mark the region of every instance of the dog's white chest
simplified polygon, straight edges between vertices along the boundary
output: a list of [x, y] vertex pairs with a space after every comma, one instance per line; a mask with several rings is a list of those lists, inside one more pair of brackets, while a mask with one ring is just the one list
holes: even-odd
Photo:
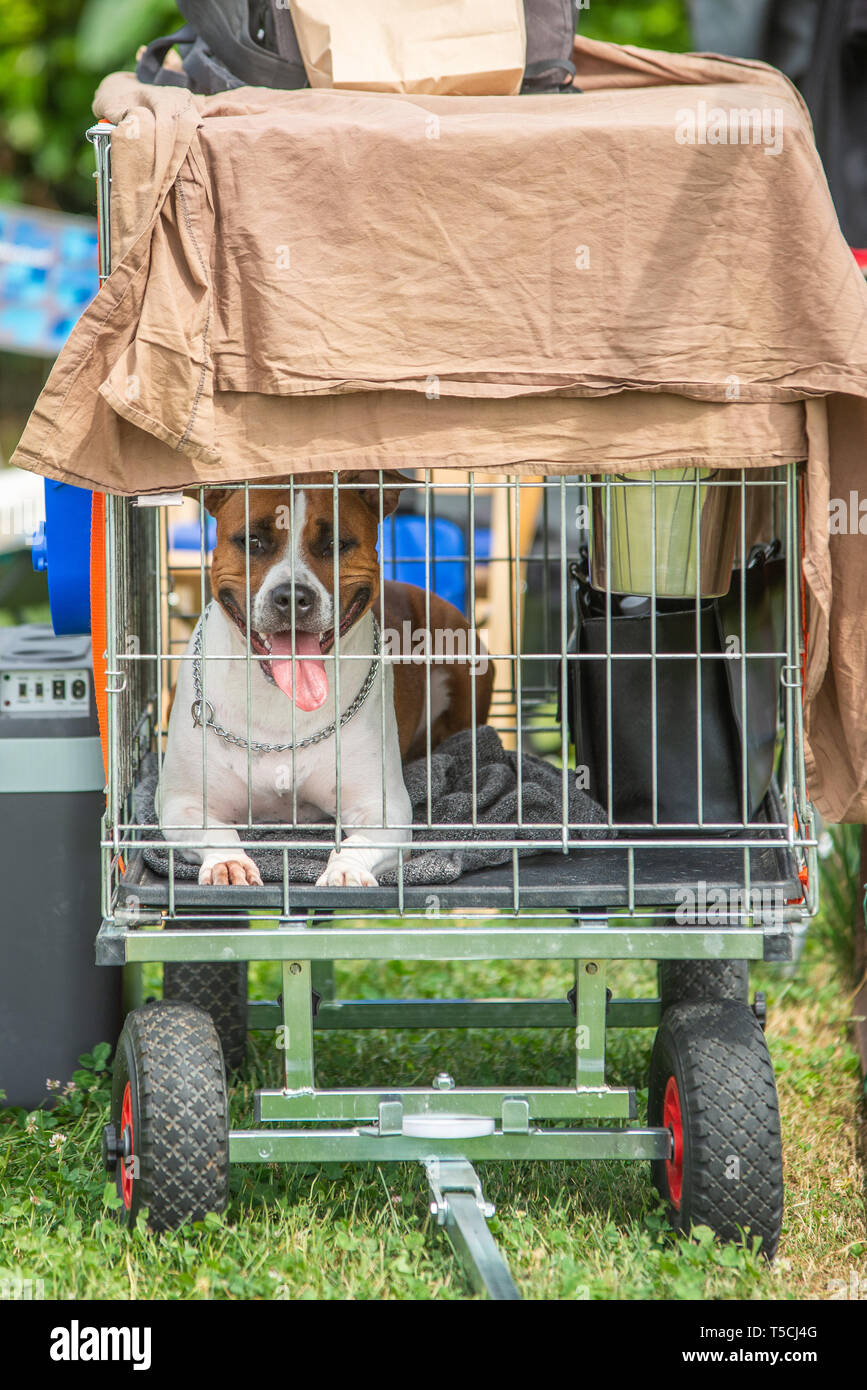
[[[310, 749], [286, 750], [270, 753], [254, 752], [248, 765], [245, 749], [235, 748], [229, 751], [229, 777], [236, 788], [240, 784], [246, 793], [248, 779], [251, 790], [252, 822], [270, 821], [285, 824], [306, 823], [334, 817], [337, 807], [336, 739], [333, 735]], [[346, 735], [341, 736], [341, 754], [345, 753]]]
[[[260, 882], [257, 866], [237, 846], [246, 826], [266, 824], [292, 838], [292, 826], [319, 822], [328, 827], [322, 838], [337, 841], [319, 883], [328, 886], [376, 884], [375, 873], [395, 862], [397, 848], [411, 839], [412, 809], [403, 779], [395, 709], [393, 671], [372, 656], [373, 620], [362, 620], [351, 633], [338, 660], [331, 656], [328, 700], [314, 712], [298, 710], [282, 689], [268, 681], [257, 662], [240, 653], [228, 621], [212, 608], [215, 617], [199, 667], [192, 645], [183, 661], [176, 692], [157, 804], [163, 834], [189, 846], [184, 855], [201, 864], [200, 882]], [[191, 705], [201, 695], [209, 722], [205, 731], [193, 724]]]
[[[280, 689], [268, 682], [254, 658], [248, 675], [246, 660], [239, 660], [234, 636], [217, 609], [209, 610], [206, 654], [196, 666], [185, 661], [176, 696], [180, 711], [191, 706], [197, 672], [211, 722], [205, 742], [208, 811], [229, 823], [243, 822], [292, 824], [331, 819], [345, 813], [345, 788], [358, 786], [359, 776], [380, 788], [385, 782], [382, 742], [382, 703], [384, 698], [389, 738], [396, 733], [392, 670], [386, 665], [381, 672], [371, 668], [372, 624], [364, 624], [339, 660], [328, 658], [329, 694], [326, 703], [314, 713], [301, 712]], [[189, 735], [181, 741], [186, 754], [202, 761], [202, 730], [193, 726], [191, 713]], [[341, 790], [341, 805], [338, 809], [338, 786]]]

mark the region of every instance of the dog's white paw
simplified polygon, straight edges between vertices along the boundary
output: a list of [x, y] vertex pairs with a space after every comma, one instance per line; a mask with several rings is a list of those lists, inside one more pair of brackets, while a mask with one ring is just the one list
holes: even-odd
[[198, 880], [200, 885], [251, 885], [262, 886], [262, 878], [256, 865], [250, 858], [242, 853], [233, 854], [228, 851], [218, 856], [210, 856], [204, 860], [200, 868]]
[[371, 873], [360, 867], [349, 858], [336, 855], [328, 864], [317, 882], [316, 886], [339, 887], [378, 887], [377, 880]]

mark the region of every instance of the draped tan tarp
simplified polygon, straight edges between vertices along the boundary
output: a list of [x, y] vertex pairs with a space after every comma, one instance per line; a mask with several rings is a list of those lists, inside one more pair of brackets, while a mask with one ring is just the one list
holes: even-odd
[[867, 415], [867, 290], [839, 231], [803, 102], [785, 78], [766, 66], [703, 55], [669, 55], [578, 40], [575, 53], [581, 95], [474, 98], [246, 88], [208, 99], [114, 75], [98, 89], [95, 112], [113, 121], [112, 274], [68, 339], [13, 460], [52, 477], [121, 493], [153, 493], [189, 484], [395, 464], [539, 473], [662, 467], [677, 462], [756, 467], [809, 457], [805, 576], [809, 590], [808, 761], [813, 797], [829, 818], [867, 819], [866, 625], [867, 549], [856, 508], [844, 533], [828, 535], [828, 502], [859, 491]]

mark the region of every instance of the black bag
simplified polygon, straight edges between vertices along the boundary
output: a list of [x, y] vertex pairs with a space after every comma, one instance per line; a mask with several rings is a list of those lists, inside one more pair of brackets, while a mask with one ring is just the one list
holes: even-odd
[[[778, 542], [753, 548], [745, 571], [744, 661], [731, 659], [741, 641], [741, 571], [736, 570], [727, 596], [700, 604], [698, 627], [702, 657], [699, 686], [695, 659], [697, 626], [695, 604], [685, 600], [658, 600], [656, 627], [657, 826], [636, 834], [666, 833], [664, 826], [702, 823], [706, 833], [725, 833], [714, 826], [743, 823], [743, 759], [746, 754], [747, 816], [753, 819], [767, 793], [774, 769], [783, 657], [750, 655], [783, 652], [785, 630], [785, 565]], [[611, 668], [611, 740], [612, 806], [614, 823], [651, 825], [653, 817], [652, 677], [650, 600], [611, 598], [611, 662], [606, 661], [606, 596], [589, 587], [586, 559], [572, 566], [576, 620], [569, 651], [601, 660], [568, 660], [569, 725], [578, 765], [588, 768], [587, 790], [604, 808], [608, 806], [607, 666]], [[698, 781], [699, 691], [700, 695], [702, 767], [701, 801]], [[745, 669], [746, 737], [744, 728], [741, 677]]]
[[[297, 89], [308, 85], [287, 0], [178, 0], [178, 7], [188, 23], [176, 33], [153, 40], [144, 51], [136, 67], [139, 80], [148, 84], [184, 86], [199, 95], [211, 95], [247, 84], [278, 89]], [[579, 6], [576, 0], [524, 0], [527, 37], [527, 63], [522, 91], [533, 92], [556, 90], [579, 91], [570, 83], [575, 71], [571, 56]], [[183, 70], [162, 66], [170, 48], [177, 47]]]
[[[209, 95], [246, 85], [261, 86], [276, 89], [297, 89], [307, 86], [307, 79], [288, 6], [275, 0], [178, 0], [178, 7], [188, 22], [182, 30], [150, 42], [138, 62], [136, 72], [140, 81], [155, 85], [173, 85], [185, 87], [200, 95]], [[173, 46], [177, 47], [182, 63], [182, 71], [163, 67], [165, 56]]]

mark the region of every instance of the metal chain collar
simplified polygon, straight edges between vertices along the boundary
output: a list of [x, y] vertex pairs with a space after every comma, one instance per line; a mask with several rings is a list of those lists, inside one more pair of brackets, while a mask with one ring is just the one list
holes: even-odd
[[[337, 724], [335, 720], [320, 731], [294, 742], [271, 744], [250, 740], [233, 734], [215, 722], [213, 705], [205, 700], [206, 715], [203, 723], [226, 742], [257, 752], [286, 752], [314, 745], [331, 737], [336, 732]], [[341, 728], [359, 711], [369, 694], [376, 676], [380, 651], [380, 630], [376, 619], [373, 615], [374, 645], [373, 659], [364, 682], [352, 703], [342, 715], [339, 722]], [[193, 679], [196, 698], [190, 706], [194, 726], [202, 726], [201, 662], [203, 631], [203, 618], [199, 618], [194, 636], [193, 655]]]

